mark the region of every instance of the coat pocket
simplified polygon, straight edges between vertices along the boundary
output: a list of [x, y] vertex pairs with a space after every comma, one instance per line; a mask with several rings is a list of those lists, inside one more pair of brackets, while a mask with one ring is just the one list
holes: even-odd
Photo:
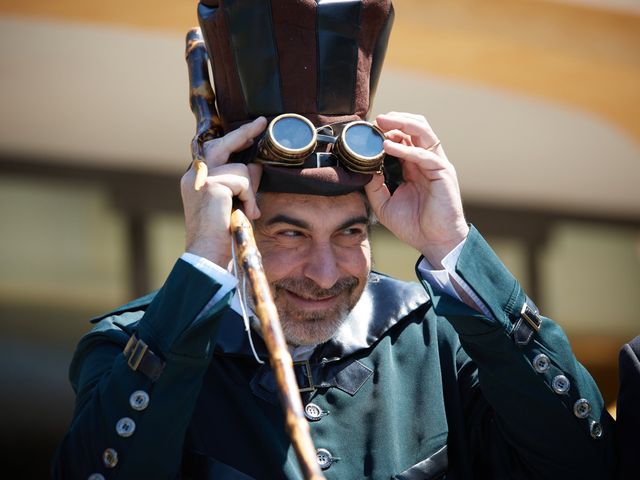
[[237, 470], [232, 467], [203, 454], [192, 451], [185, 451], [183, 455], [181, 474], [181, 480], [255, 480], [254, 478]]
[[391, 480], [441, 480], [445, 479], [448, 466], [447, 446], [445, 445], [432, 455], [392, 478]]

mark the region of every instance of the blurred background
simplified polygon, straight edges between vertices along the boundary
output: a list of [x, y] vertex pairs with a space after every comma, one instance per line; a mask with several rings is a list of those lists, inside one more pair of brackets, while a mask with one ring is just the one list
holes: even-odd
[[[191, 160], [188, 145], [195, 127], [188, 103], [188, 84], [184, 56], [184, 33], [196, 23], [196, 0], [111, 0], [105, 3], [74, 0], [0, 0], [0, 421], [0, 447], [3, 469], [12, 478], [47, 478], [49, 459], [69, 424], [74, 397], [66, 374], [76, 342], [90, 327], [88, 319], [158, 287], [183, 249], [183, 228], [178, 188], [179, 177]], [[568, 333], [577, 356], [595, 376], [609, 406], [616, 402], [618, 348], [640, 332], [640, 8], [638, 0], [476, 0], [395, 0], [396, 20], [375, 105], [375, 112], [395, 110], [425, 114], [436, 131], [460, 177], [467, 217], [481, 230], [544, 313], [558, 321]], [[376, 269], [411, 280], [416, 253], [395, 242], [387, 232], [377, 228], [374, 241]]]

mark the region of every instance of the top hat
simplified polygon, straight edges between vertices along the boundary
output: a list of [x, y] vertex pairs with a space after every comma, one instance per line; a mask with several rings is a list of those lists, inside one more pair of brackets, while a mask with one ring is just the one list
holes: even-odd
[[[391, 0], [200, 0], [198, 16], [211, 64], [218, 113], [225, 133], [264, 115], [269, 120], [283, 113], [294, 113], [304, 116], [317, 127], [366, 119], [370, 111], [385, 55], [394, 15]], [[371, 175], [351, 172], [339, 165], [323, 166], [315, 162], [306, 162], [302, 168], [265, 166], [259, 190], [268, 191], [338, 195], [361, 189], [370, 179]], [[243, 154], [244, 158], [255, 156], [255, 148]]]

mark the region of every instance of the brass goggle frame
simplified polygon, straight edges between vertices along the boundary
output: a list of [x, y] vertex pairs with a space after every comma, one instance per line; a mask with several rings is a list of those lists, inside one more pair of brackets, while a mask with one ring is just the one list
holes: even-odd
[[[320, 133], [327, 131], [333, 134], [334, 124], [317, 128], [306, 118], [300, 115], [288, 113], [274, 118], [270, 123], [264, 136], [258, 143], [257, 160], [264, 164], [291, 167], [302, 167], [306, 159], [315, 152], [319, 143], [330, 144], [331, 153], [344, 168], [356, 173], [371, 174], [381, 172], [385, 154], [383, 149], [373, 155], [368, 156], [357, 153], [349, 143], [346, 135], [351, 128], [362, 125], [366, 127], [380, 136], [381, 142], [385, 139], [384, 133], [374, 124], [364, 121], [355, 121], [342, 126], [342, 130], [337, 136]], [[274, 129], [279, 122], [288, 119], [294, 119], [301, 122], [308, 127], [311, 137], [307, 144], [297, 148], [290, 148], [279, 142]]]

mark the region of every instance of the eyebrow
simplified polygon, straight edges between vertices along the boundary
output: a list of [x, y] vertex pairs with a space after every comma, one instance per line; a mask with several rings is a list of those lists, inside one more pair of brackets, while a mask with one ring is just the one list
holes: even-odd
[[[278, 214], [267, 221], [265, 225], [269, 226], [280, 223], [286, 223], [300, 228], [310, 230], [311, 226], [308, 222], [282, 214]], [[356, 216], [346, 220], [346, 221], [340, 224], [336, 230], [341, 230], [357, 224], [361, 224], [368, 225], [369, 222], [367, 216]]]

